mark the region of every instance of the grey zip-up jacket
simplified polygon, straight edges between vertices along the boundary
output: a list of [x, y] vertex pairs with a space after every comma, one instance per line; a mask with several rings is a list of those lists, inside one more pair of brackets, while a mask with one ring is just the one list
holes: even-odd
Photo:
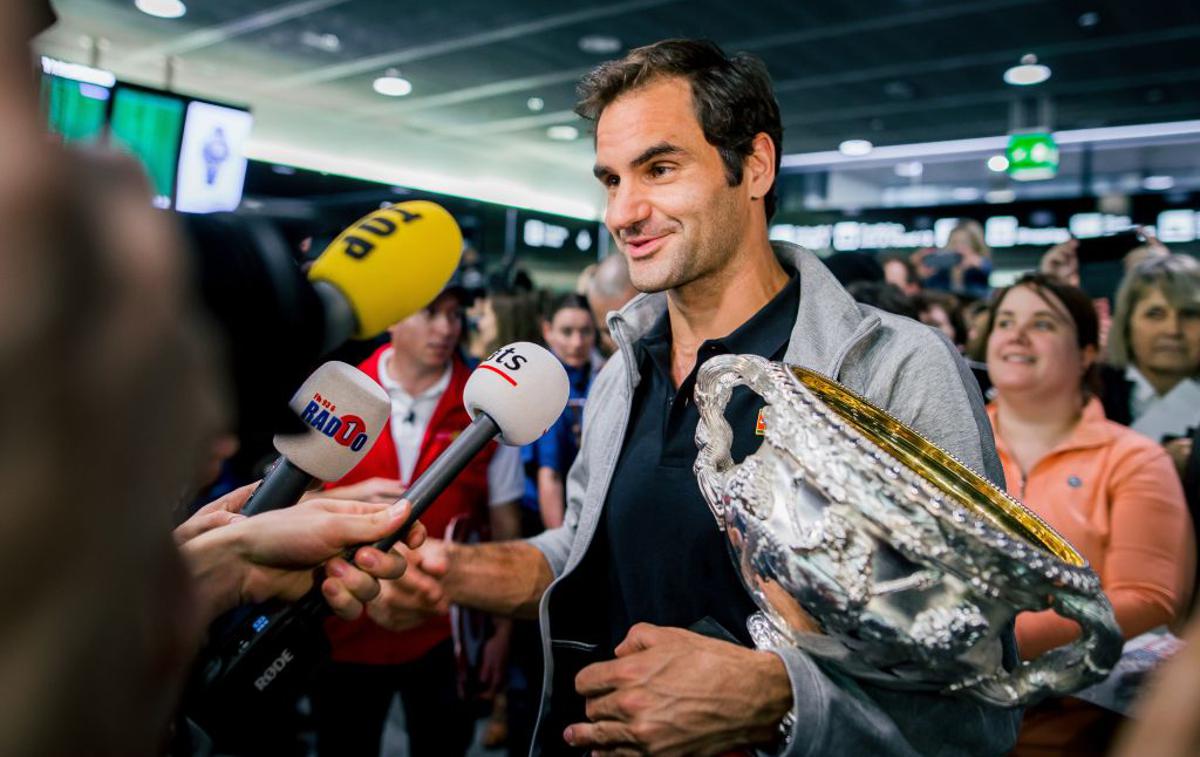
[[[917, 322], [856, 303], [813, 253], [793, 245], [775, 242], [774, 249], [784, 267], [799, 272], [800, 305], [784, 361], [826, 374], [877, 404], [1003, 488], [1004, 481], [988, 419], [975, 381], [950, 343], [940, 333]], [[896, 691], [856, 681], [818, 665], [811, 656], [797, 649], [772, 650], [785, 662], [794, 695], [794, 726], [787, 755], [894, 754], [986, 755], [1007, 753], [1015, 742], [1021, 710], [1005, 710], [961, 699], [910, 691]], [[607, 319], [619, 349], [597, 377], [586, 404], [581, 450], [567, 477], [565, 524], [529, 540], [544, 554], [556, 577], [541, 600], [540, 619], [546, 665], [539, 731], [563, 725], [546, 717], [554, 687], [570, 687], [574, 672], [555, 671], [571, 662], [563, 658], [597, 646], [579, 639], [595, 621], [595, 597], [554, 596], [582, 562], [594, 534], [623, 442], [639, 373], [630, 348], [666, 311], [666, 294], [640, 295]], [[1006, 640], [1005, 663], [1015, 664], [1015, 646], [1010, 633]], [[549, 730], [540, 737], [559, 738]]]

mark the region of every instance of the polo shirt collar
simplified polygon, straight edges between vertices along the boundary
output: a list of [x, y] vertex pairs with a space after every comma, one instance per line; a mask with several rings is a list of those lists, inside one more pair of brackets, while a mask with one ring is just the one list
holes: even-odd
[[[765, 305], [743, 324], [725, 337], [706, 340], [700, 347], [697, 367], [707, 357], [717, 354], [752, 354], [769, 357], [779, 354], [791, 339], [800, 294], [798, 273], [789, 270], [790, 278], [783, 288]], [[667, 377], [671, 375], [670, 355], [671, 343], [671, 330], [669, 314], [664, 311], [645, 335], [635, 344], [635, 348], [651, 357]]]

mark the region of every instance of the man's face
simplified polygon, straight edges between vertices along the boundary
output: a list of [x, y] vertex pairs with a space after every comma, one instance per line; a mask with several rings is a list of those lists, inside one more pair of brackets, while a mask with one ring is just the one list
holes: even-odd
[[722, 269], [739, 245], [752, 218], [748, 182], [731, 188], [718, 150], [706, 141], [695, 111], [689, 82], [681, 78], [662, 78], [620, 96], [605, 108], [597, 123], [595, 174], [607, 191], [606, 225], [629, 264], [630, 278], [636, 288], [647, 293], [677, 288]]
[[442, 368], [450, 362], [461, 335], [463, 311], [461, 303], [455, 294], [443, 293], [428, 307], [391, 327], [391, 344], [397, 358], [430, 369]]

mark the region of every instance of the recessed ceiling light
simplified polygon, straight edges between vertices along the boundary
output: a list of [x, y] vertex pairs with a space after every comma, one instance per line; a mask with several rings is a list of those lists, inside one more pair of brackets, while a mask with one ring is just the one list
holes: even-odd
[[1144, 189], [1152, 191], [1163, 191], [1171, 189], [1175, 183], [1173, 177], [1166, 175], [1154, 175], [1143, 178], [1142, 185]]
[[374, 80], [373, 85], [374, 91], [382, 95], [392, 97], [398, 97], [410, 94], [413, 88], [410, 81], [400, 76], [399, 71], [390, 68], [384, 75]]
[[609, 35], [586, 35], [580, 38], [578, 42], [579, 49], [584, 52], [592, 54], [610, 54], [618, 52], [622, 46], [621, 41], [616, 37]]
[[919, 161], [908, 161], [896, 164], [894, 170], [896, 175], [905, 178], [916, 178], [922, 176], [923, 172], [923, 164]]
[[841, 154], [850, 157], [864, 156], [870, 153], [873, 149], [873, 145], [870, 141], [861, 139], [850, 139], [840, 143], [838, 149]]
[[1005, 72], [1003, 78], [1006, 83], [1016, 86], [1027, 86], [1039, 84], [1049, 79], [1051, 75], [1050, 67], [1037, 63], [1037, 55], [1027, 54], [1020, 59], [1020, 65], [1009, 68]]
[[1078, 17], [1077, 22], [1080, 27], [1085, 28], [1091, 28], [1096, 26], [1100, 21], [1100, 15], [1096, 12], [1085, 12]]
[[337, 34], [329, 33], [318, 33], [310, 31], [305, 31], [300, 35], [300, 40], [305, 46], [331, 53], [339, 52], [341, 48], [341, 41]]
[[579, 135], [579, 131], [576, 127], [569, 125], [556, 125], [548, 127], [546, 133], [548, 138], [558, 141], [571, 141], [577, 139]]
[[1016, 197], [1015, 191], [1010, 189], [1001, 189], [999, 190], [993, 190], [986, 192], [984, 197], [987, 202], [993, 204], [1004, 204], [1013, 202]]
[[884, 83], [883, 90], [884, 94], [891, 98], [901, 100], [910, 100], [916, 95], [915, 88], [910, 82], [902, 80], [895, 80]]
[[187, 10], [185, 4], [179, 0], [135, 0], [135, 7], [142, 12], [159, 18], [172, 19], [184, 16]]
[[1005, 155], [994, 155], [987, 160], [987, 166], [989, 170], [997, 173], [1006, 171], [1009, 166], [1009, 161]]
[[545, 103], [543, 99], [539, 97], [529, 97], [526, 102], [527, 107], [530, 111], [539, 112], [543, 110], [545, 106]]

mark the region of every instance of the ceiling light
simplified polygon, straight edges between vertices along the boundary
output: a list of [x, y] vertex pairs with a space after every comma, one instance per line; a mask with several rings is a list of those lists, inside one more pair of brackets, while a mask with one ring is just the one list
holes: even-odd
[[1091, 28], [1096, 26], [1100, 21], [1100, 15], [1096, 12], [1085, 12], [1078, 17], [1077, 22], [1081, 28]]
[[329, 33], [317, 33], [310, 31], [306, 31], [301, 34], [300, 39], [301, 43], [309, 47], [331, 53], [335, 53], [341, 50], [341, 41], [337, 34]]
[[987, 164], [988, 169], [997, 173], [1006, 171], [1009, 166], [1009, 161], [1005, 155], [994, 155], [988, 159]]
[[861, 139], [851, 139], [843, 141], [839, 144], [838, 151], [843, 155], [851, 157], [865, 156], [871, 152], [873, 148], [873, 144], [869, 141]]
[[179, 0], [135, 0], [135, 6], [142, 12], [155, 17], [169, 19], [179, 18], [185, 15], [187, 9], [184, 3]]
[[992, 190], [987, 192], [984, 197], [987, 202], [993, 204], [1005, 204], [1013, 202], [1016, 198], [1016, 194], [1014, 190], [1008, 189], [1002, 189], [998, 190]]
[[539, 112], [543, 110], [545, 106], [545, 103], [543, 99], [539, 97], [529, 97], [526, 102], [527, 107], [530, 111]]
[[410, 94], [413, 88], [410, 81], [400, 76], [398, 70], [394, 69], [389, 69], [384, 75], [374, 80], [373, 85], [374, 91], [382, 95], [392, 97], [398, 97]]
[[956, 187], [951, 191], [951, 195], [954, 200], [962, 202], [971, 202], [979, 199], [981, 193], [978, 189], [971, 187]]
[[580, 38], [578, 42], [579, 49], [584, 52], [592, 54], [610, 54], [618, 52], [622, 46], [621, 41], [616, 37], [609, 35], [587, 35]]
[[923, 175], [923, 164], [919, 161], [899, 162], [894, 168], [895, 174], [900, 177], [907, 178], [917, 178]]
[[578, 129], [570, 125], [555, 125], [548, 127], [546, 133], [548, 138], [558, 141], [571, 141], [577, 139], [579, 135]]
[[1145, 177], [1142, 182], [1142, 187], [1147, 190], [1152, 191], [1165, 191], [1171, 189], [1175, 183], [1173, 177], [1166, 175], [1155, 175]]
[[1016, 86], [1027, 86], [1039, 84], [1049, 79], [1051, 75], [1051, 71], [1049, 67], [1037, 63], [1037, 55], [1027, 54], [1020, 59], [1020, 65], [1009, 68], [1005, 72], [1003, 78], [1006, 83]]

